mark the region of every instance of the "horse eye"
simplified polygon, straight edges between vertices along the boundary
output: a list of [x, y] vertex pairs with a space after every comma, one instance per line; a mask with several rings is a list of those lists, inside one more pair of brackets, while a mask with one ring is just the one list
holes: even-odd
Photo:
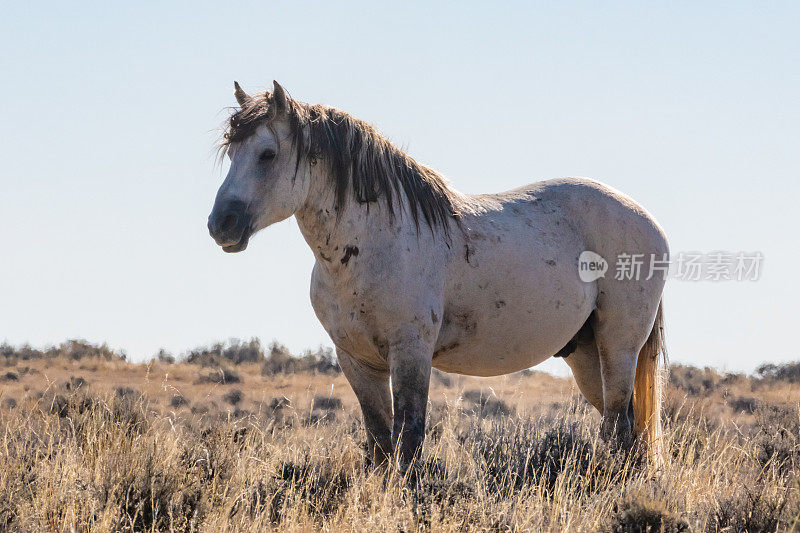
[[259, 159], [259, 160], [263, 162], [272, 160], [275, 156], [276, 155], [274, 151], [269, 149], [267, 149], [260, 154]]

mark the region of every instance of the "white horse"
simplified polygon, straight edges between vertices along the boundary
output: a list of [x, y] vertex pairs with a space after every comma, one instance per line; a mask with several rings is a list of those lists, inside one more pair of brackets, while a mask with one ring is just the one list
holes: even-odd
[[[668, 253], [667, 239], [655, 219], [629, 197], [601, 183], [587, 179], [569, 178], [538, 182], [500, 194], [466, 195], [453, 190], [438, 172], [420, 164], [390, 143], [369, 125], [338, 109], [294, 101], [276, 81], [272, 92], [249, 96], [235, 83], [235, 95], [240, 107], [230, 118], [222, 147], [232, 161], [207, 223], [212, 237], [227, 252], [242, 252], [255, 232], [293, 215], [316, 258], [311, 281], [311, 300], [316, 314], [335, 344], [340, 365], [359, 401], [374, 461], [382, 462], [395, 451], [405, 467], [422, 448], [431, 367], [466, 375], [493, 376], [526, 369], [554, 356], [565, 357], [584, 396], [602, 415], [601, 435], [629, 447], [638, 433], [655, 456], [659, 453], [661, 438], [660, 405], [662, 336], [661, 299], [664, 277], [647, 275], [654, 258], [664, 261]], [[589, 250], [610, 261], [625, 253], [640, 259], [642, 276], [619, 280], [612, 275], [585, 282], [579, 277], [578, 257]]]

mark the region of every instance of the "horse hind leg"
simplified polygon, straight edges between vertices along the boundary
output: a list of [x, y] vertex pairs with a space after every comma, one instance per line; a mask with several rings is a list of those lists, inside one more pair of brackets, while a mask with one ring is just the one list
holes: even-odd
[[594, 327], [602, 381], [603, 399], [603, 418], [601, 426], [601, 436], [606, 440], [610, 440], [624, 448], [629, 448], [634, 444], [635, 430], [634, 410], [632, 401], [639, 353], [647, 340], [651, 330], [653, 320], [649, 313], [633, 318], [630, 314], [618, 311], [605, 314], [597, 314]]
[[566, 363], [570, 366], [574, 378], [582, 394], [590, 404], [594, 406], [602, 415], [603, 411], [603, 386], [600, 359], [595, 340], [590, 318], [571, 342], [570, 353], [563, 356]]
[[616, 351], [609, 349], [601, 349], [600, 353], [601, 369], [603, 380], [603, 418], [601, 426], [601, 436], [606, 440], [612, 441], [624, 448], [630, 448], [634, 441], [634, 430], [635, 422], [632, 406], [632, 395], [638, 355], [636, 351], [628, 350]]

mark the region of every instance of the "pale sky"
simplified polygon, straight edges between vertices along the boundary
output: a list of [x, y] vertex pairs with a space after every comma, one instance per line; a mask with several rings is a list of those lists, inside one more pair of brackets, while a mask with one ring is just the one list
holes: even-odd
[[[194, 346], [232, 337], [282, 341], [295, 351], [331, 343], [313, 313], [308, 296], [313, 257], [292, 219], [258, 233], [244, 254], [225, 255], [207, 234], [206, 219], [227, 167], [215, 166], [214, 145], [237, 79], [248, 91], [264, 90], [276, 78], [297, 99], [339, 107], [371, 123], [421, 161], [443, 172], [463, 192], [496, 192], [544, 178], [589, 175], [627, 193], [654, 214], [669, 236], [672, 251], [761, 251], [765, 257], [759, 282], [668, 282], [665, 297], [668, 345], [673, 361], [750, 371], [762, 361], [800, 359], [795, 339], [800, 317], [798, 210], [800, 161], [800, 4], [794, 2], [614, 2], [394, 4], [309, 2], [251, 3], [6, 3], [0, 22], [0, 159], [0, 340], [41, 346], [79, 337], [124, 349], [134, 361], [149, 358], [161, 347], [179, 353]], [[563, 361], [550, 361], [541, 368], [563, 372]]]

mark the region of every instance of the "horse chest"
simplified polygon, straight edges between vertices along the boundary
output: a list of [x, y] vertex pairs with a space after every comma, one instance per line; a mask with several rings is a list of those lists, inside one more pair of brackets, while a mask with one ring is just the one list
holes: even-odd
[[358, 285], [348, 279], [334, 279], [325, 272], [324, 268], [317, 264], [312, 272], [311, 289], [310, 293], [312, 306], [318, 318], [336, 347], [371, 363], [385, 362], [386, 358], [378, 346], [382, 344], [376, 329], [369, 321], [372, 311], [369, 306], [370, 299], [363, 296]]

